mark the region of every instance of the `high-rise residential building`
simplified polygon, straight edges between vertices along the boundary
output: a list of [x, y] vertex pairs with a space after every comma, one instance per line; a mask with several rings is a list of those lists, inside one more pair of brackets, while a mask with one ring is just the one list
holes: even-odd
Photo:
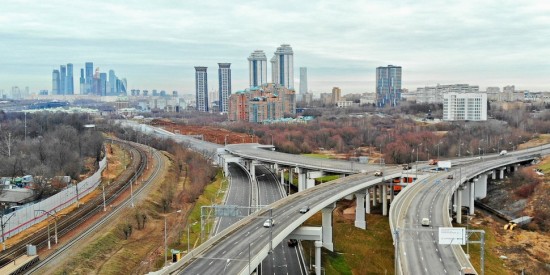
[[463, 93], [451, 92], [443, 95], [443, 120], [448, 121], [466, 120], [473, 121], [483, 121], [487, 120], [487, 93]]
[[100, 85], [99, 88], [99, 95], [103, 96], [107, 95], [107, 73], [100, 73], [99, 76]]
[[376, 70], [376, 85], [377, 105], [378, 107], [391, 106], [397, 106], [401, 98], [402, 67], [398, 66], [389, 65], [386, 67], [378, 67]]
[[274, 54], [274, 58], [271, 60], [273, 72], [273, 82], [289, 89], [294, 89], [294, 81], [293, 58], [293, 51], [289, 44], [283, 44], [279, 47], [278, 47]]
[[249, 86], [254, 87], [259, 86], [267, 82], [267, 59], [265, 53], [261, 50], [256, 50], [248, 57], [249, 65]]
[[85, 90], [86, 86], [85, 78], [84, 69], [81, 69], [80, 72], [80, 77], [79, 81], [80, 85], [80, 89], [79, 90], [80, 94], [84, 94], [86, 93]]
[[218, 69], [219, 83], [219, 111], [227, 114], [229, 106], [228, 99], [231, 94], [231, 71], [230, 67], [231, 63], [218, 63], [219, 67]]
[[65, 65], [61, 65], [60, 68], [60, 78], [59, 93], [57, 94], [64, 95], [66, 94], [66, 83], [67, 73], [67, 69]]
[[243, 91], [239, 91], [229, 97], [229, 106], [228, 119], [232, 121], [247, 121], [257, 123], [263, 123], [283, 118], [285, 114], [296, 114], [296, 98], [295, 91], [272, 83], [264, 84], [258, 87], [253, 87]]
[[205, 112], [209, 111], [208, 101], [208, 97], [207, 74], [207, 67], [197, 66], [195, 68], [196, 72], [195, 76], [196, 82], [196, 110]]
[[59, 94], [60, 90], [60, 74], [59, 70], [54, 69], [52, 73], [52, 95], [55, 95]]
[[307, 92], [308, 88], [307, 79], [307, 68], [305, 67], [300, 67], [300, 86], [299, 93], [302, 98], [304, 97]]
[[338, 87], [333, 87], [332, 91], [331, 104], [336, 106], [337, 102], [341, 100], [341, 89]]
[[85, 94], [93, 94], [94, 92], [94, 88], [93, 90], [94, 84], [94, 75], [93, 62], [86, 62], [85, 65]]
[[108, 89], [108, 94], [111, 95], [115, 95], [118, 93], [117, 90], [117, 79], [114, 70], [109, 70]]
[[72, 95], [74, 95], [74, 85], [73, 68], [73, 64], [68, 62], [67, 67], [65, 86], [65, 94]]

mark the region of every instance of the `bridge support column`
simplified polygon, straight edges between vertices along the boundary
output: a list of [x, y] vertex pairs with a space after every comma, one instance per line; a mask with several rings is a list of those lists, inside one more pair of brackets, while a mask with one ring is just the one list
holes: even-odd
[[249, 165], [249, 169], [251, 176], [253, 180], [256, 180], [255, 169], [256, 162], [255, 161], [251, 161]]
[[377, 205], [377, 185], [375, 185], [370, 189], [372, 189], [372, 193], [373, 197], [372, 201], [373, 207], [376, 207]]
[[486, 174], [482, 174], [477, 178], [477, 182], [475, 184], [475, 198], [478, 199], [482, 199], [486, 197], [487, 193], [487, 176]]
[[368, 214], [372, 213], [371, 212], [371, 203], [370, 188], [367, 188], [366, 191], [366, 205], [365, 212]]
[[273, 170], [274, 174], [277, 174], [279, 170], [278, 164], [276, 163], [275, 162], [272, 166], [273, 168], [272, 172]]
[[356, 213], [355, 226], [362, 229], [366, 229], [365, 212], [365, 206], [364, 208], [365, 200], [365, 195], [362, 191], [361, 193], [355, 193], [356, 199]]
[[499, 179], [504, 179], [504, 172], [506, 169], [504, 166], [503, 168], [499, 168]]
[[453, 212], [456, 213], [457, 211], [458, 201], [457, 203], [458, 197], [458, 190], [454, 190], [456, 191], [453, 194]]
[[307, 170], [302, 168], [296, 167], [298, 178], [298, 191], [300, 192], [306, 189], [307, 175]]
[[281, 180], [280, 180], [282, 185], [284, 185], [285, 182], [284, 177], [284, 171], [285, 170], [281, 169]]
[[382, 186], [382, 212], [383, 216], [387, 216], [388, 209], [387, 192], [387, 187], [389, 187], [385, 184], [383, 185]]
[[470, 182], [468, 183], [469, 189], [469, 215], [474, 215], [474, 212], [475, 190], [474, 182]]
[[315, 241], [314, 246], [315, 244], [315, 272], [317, 275], [321, 275], [321, 252], [322, 242], [320, 241]]
[[462, 204], [462, 191], [460, 187], [456, 190], [457, 196], [457, 203], [456, 201], [457, 206], [456, 219], [457, 223], [461, 224], [462, 222], [462, 210], [461, 212]]
[[492, 175], [491, 179], [494, 180], [496, 180], [496, 169], [493, 169], [492, 171]]
[[333, 246], [333, 232], [332, 228], [333, 212], [334, 208], [335, 210], [336, 205], [337, 204], [333, 203], [322, 209], [322, 240], [323, 246], [327, 249], [331, 251], [334, 251]]
[[383, 189], [381, 185], [378, 185], [379, 195], [379, 203], [382, 203], [383, 193]]

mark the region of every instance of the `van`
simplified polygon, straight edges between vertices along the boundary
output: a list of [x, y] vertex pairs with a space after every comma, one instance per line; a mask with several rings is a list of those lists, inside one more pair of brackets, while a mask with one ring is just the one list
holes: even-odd
[[423, 218], [421, 222], [421, 225], [424, 226], [430, 226], [430, 222], [429, 218]]
[[502, 150], [499, 154], [499, 156], [503, 156], [507, 154], [507, 150]]

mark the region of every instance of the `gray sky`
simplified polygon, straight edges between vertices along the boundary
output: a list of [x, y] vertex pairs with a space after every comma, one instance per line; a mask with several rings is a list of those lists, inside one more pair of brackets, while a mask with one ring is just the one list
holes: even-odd
[[51, 89], [51, 71], [61, 64], [74, 63], [75, 90], [78, 90], [79, 71], [87, 60], [105, 72], [113, 68], [119, 76], [128, 78], [128, 88], [177, 90], [186, 94], [194, 91], [194, 66], [208, 66], [209, 90], [217, 87], [217, 62], [232, 62], [233, 92], [248, 87], [248, 64], [246, 58], [256, 49], [264, 50], [269, 60], [280, 43], [290, 44], [294, 51], [295, 87], [298, 88], [299, 66], [308, 67], [309, 89], [318, 92], [327, 92], [334, 86], [340, 86], [344, 93], [374, 91], [375, 67], [391, 64], [403, 66], [403, 87], [411, 89], [426, 85], [462, 83], [477, 84], [481, 87], [515, 84], [517, 89], [543, 90], [550, 91], [550, 1], [469, 1], [284, 1], [177, 1], [173, 0], [119, 1], [42, 1], [2, 0], [0, 7], [0, 89], [7, 91], [13, 86], [30, 86], [31, 90]]

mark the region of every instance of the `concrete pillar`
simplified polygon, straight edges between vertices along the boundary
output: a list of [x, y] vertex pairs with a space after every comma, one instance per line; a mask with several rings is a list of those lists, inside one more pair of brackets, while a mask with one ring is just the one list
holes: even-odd
[[331, 251], [335, 251], [333, 249], [333, 240], [332, 219], [333, 210], [335, 209], [336, 205], [337, 204], [333, 203], [322, 209], [322, 238], [323, 246], [327, 249]]
[[382, 194], [383, 194], [381, 198], [382, 198], [382, 212], [383, 216], [387, 216], [388, 212], [387, 198], [387, 190], [388, 186], [385, 184], [383, 185], [382, 186]]
[[289, 166], [288, 173], [288, 178], [289, 184], [293, 184], [293, 178], [294, 168], [290, 167]]
[[500, 171], [499, 175], [499, 179], [504, 179], [504, 171], [506, 170], [505, 166], [504, 168], [499, 168], [499, 173]]
[[458, 197], [458, 190], [454, 190], [456, 191], [453, 194], [453, 212], [456, 213], [457, 211], [458, 201], [457, 203]]
[[474, 193], [475, 189], [474, 182], [470, 182], [468, 183], [469, 187], [469, 198], [470, 196], [469, 203], [469, 215], [474, 215], [474, 205], [475, 195], [474, 197], [475, 191]]
[[315, 244], [315, 274], [320, 275], [321, 275], [321, 252], [322, 242], [320, 241], [315, 241], [314, 246]]
[[356, 199], [356, 213], [355, 226], [359, 228], [366, 229], [365, 212], [365, 206], [364, 208], [365, 200], [365, 195], [362, 191], [361, 193], [355, 193]]
[[379, 193], [379, 202], [382, 203], [383, 194], [383, 190], [382, 186], [379, 185], [378, 187]]
[[275, 174], [278, 173], [279, 169], [278, 165], [279, 164], [275, 163], [273, 165], [273, 171]]
[[487, 195], [487, 175], [485, 174], [483, 174], [478, 176], [477, 181], [475, 184], [475, 198], [478, 199], [482, 199], [486, 197]]
[[366, 205], [365, 212], [368, 214], [372, 213], [371, 212], [371, 201], [370, 190], [371, 192], [370, 188], [367, 188], [366, 191]]
[[228, 163], [225, 161], [223, 161], [223, 165], [224, 175], [227, 177], [229, 173], [228, 168]]
[[281, 180], [280, 180], [282, 185], [284, 185], [285, 182], [284, 177], [284, 171], [285, 170], [281, 169]]
[[[394, 187], [396, 184], [396, 183], [392, 183], [390, 186], [390, 202], [393, 202], [395, 195], [394, 191]], [[393, 180], [391, 181], [393, 182]]]
[[373, 197], [372, 202], [373, 207], [376, 207], [377, 205], [377, 185], [375, 185], [370, 189], [372, 189], [372, 193]]
[[462, 222], [462, 213], [461, 209], [462, 205], [462, 191], [459, 186], [459, 189], [456, 190], [457, 196], [457, 213], [456, 217], [457, 223], [461, 224]]
[[302, 168], [297, 167], [296, 170], [297, 170], [298, 180], [298, 191], [300, 192], [306, 189], [307, 174], [307, 170]]
[[249, 164], [249, 169], [251, 176], [253, 180], [256, 180], [255, 169], [255, 165], [254, 161], [251, 161]]
[[496, 169], [493, 169], [492, 172], [492, 180], [495, 180], [496, 178]]

